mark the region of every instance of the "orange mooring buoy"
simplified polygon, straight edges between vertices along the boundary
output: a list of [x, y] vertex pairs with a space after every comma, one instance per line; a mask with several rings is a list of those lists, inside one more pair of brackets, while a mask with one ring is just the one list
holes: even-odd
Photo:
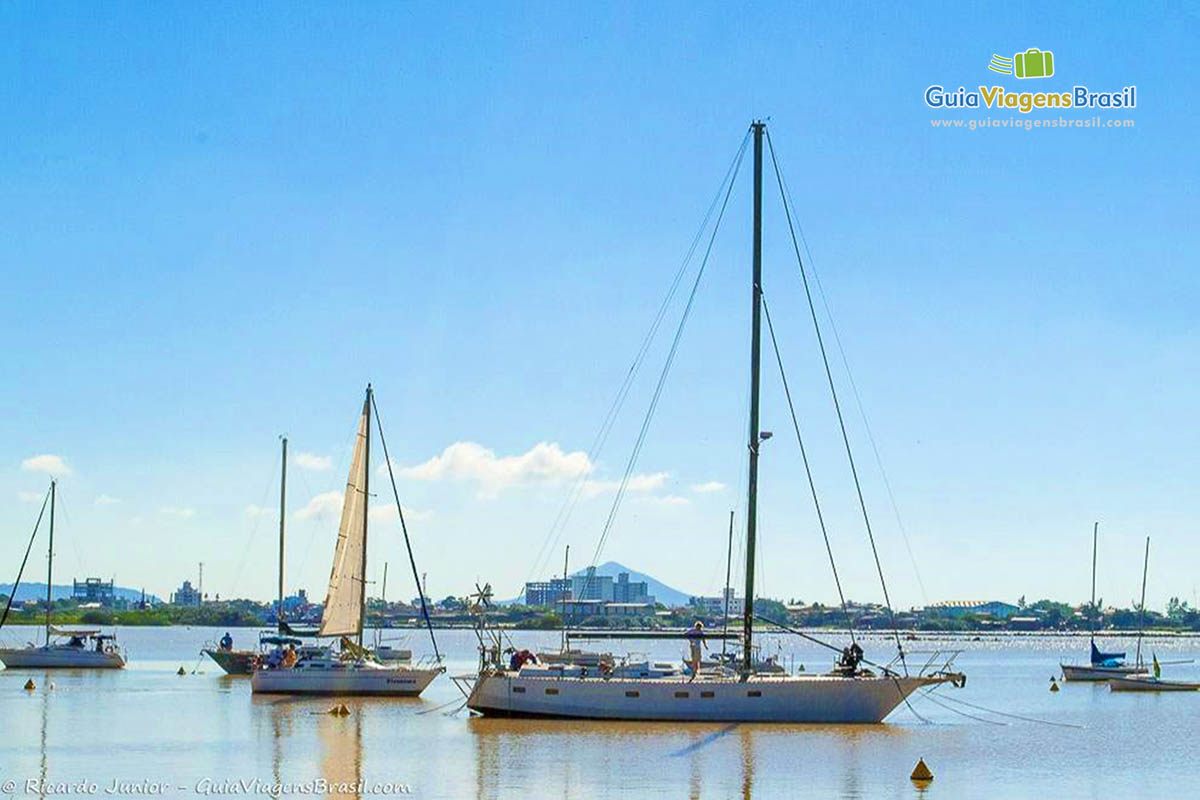
[[24, 685], [24, 689], [27, 691], [34, 691], [36, 687], [35, 683], [32, 679], [28, 679]]
[[928, 782], [933, 780], [933, 775], [922, 758], [918, 761], [910, 777], [913, 782]]

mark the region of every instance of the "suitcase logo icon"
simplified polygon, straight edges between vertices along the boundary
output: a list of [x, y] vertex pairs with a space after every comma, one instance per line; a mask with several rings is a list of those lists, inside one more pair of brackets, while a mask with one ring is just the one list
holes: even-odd
[[994, 54], [988, 66], [989, 70], [1002, 74], [1014, 75], [1019, 79], [1042, 78], [1054, 76], [1054, 59], [1052, 51], [1043, 51], [1037, 48], [1030, 48], [1022, 53], [1017, 53], [1010, 58]]

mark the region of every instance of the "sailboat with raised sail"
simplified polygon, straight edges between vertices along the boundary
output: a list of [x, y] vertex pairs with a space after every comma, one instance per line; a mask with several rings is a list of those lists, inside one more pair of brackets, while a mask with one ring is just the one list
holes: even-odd
[[318, 636], [339, 639], [337, 644], [295, 657], [293, 648], [278, 665], [263, 664], [256, 668], [251, 679], [252, 692], [260, 693], [296, 694], [418, 696], [444, 670], [422, 592], [422, 610], [434, 650], [433, 657], [416, 665], [381, 664], [362, 640], [366, 613], [366, 592], [371, 429], [373, 416], [378, 430], [415, 582], [417, 570], [377, 411], [372, 388], [368, 385], [357, 427], [356, 439], [345, 491], [329, 585]]
[[1100, 617], [1100, 611], [1096, 606], [1096, 569], [1098, 546], [1098, 522], [1095, 522], [1093, 532], [1093, 549], [1090, 612], [1091, 616], [1091, 629], [1089, 639], [1090, 659], [1088, 664], [1077, 664], [1059, 663], [1065, 681], [1106, 681], [1112, 678], [1130, 675], [1145, 674], [1148, 670], [1139, 657], [1135, 665], [1129, 665], [1124, 662], [1126, 652], [1101, 652], [1094, 641]]
[[[949, 660], [916, 674], [909, 673], [901, 658], [898, 666], [871, 664], [861, 658], [861, 650], [847, 651], [839, 667], [826, 674], [764, 672], [754, 667], [754, 592], [759, 448], [769, 434], [759, 428], [760, 343], [762, 311], [762, 175], [765, 122], [753, 122], [742, 145], [719, 194], [728, 199], [747, 140], [753, 138], [754, 165], [753, 186], [752, 302], [745, 581], [741, 652], [736, 668], [718, 667], [686, 678], [677, 670], [644, 669], [635, 664], [601, 663], [594, 668], [579, 664], [541, 664], [520, 658], [520, 651], [505, 661], [504, 634], [488, 625], [490, 587], [479, 588], [472, 604], [479, 620], [480, 662], [477, 673], [454, 678], [467, 697], [467, 707], [480, 715], [593, 719], [753, 722], [878, 723], [917, 689], [945, 683], [963, 684], [963, 675], [949, 670]], [[683, 320], [687, 315], [708, 255], [703, 256]], [[658, 397], [657, 392], [642, 427], [643, 435]], [[786, 210], [787, 202], [781, 175], [777, 175]], [[712, 236], [721, 221], [718, 214]], [[678, 343], [682, 322], [674, 340]]]
[[47, 560], [47, 587], [44, 643], [40, 646], [32, 643], [22, 648], [0, 648], [0, 661], [8, 668], [65, 668], [116, 669], [125, 667], [125, 658], [115, 641], [115, 635], [104, 634], [98, 629], [63, 629], [51, 625], [53, 574], [55, 508], [57, 496], [57, 482], [52, 480], [28, 546], [25, 557], [0, 621], [0, 629], [6, 621], [29, 554], [48, 503], [49, 507], [49, 526]]

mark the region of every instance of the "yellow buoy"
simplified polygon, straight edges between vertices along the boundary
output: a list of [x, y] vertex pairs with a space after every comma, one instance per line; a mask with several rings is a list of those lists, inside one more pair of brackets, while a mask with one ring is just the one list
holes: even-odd
[[36, 686], [32, 679], [28, 679], [24, 685], [24, 689], [27, 691], [31, 691], [35, 690]]
[[918, 761], [910, 777], [912, 781], [919, 782], [925, 782], [932, 781], [933, 775], [921, 757]]
[[1052, 677], [1050, 688], [1050, 692], [1058, 692], [1060, 689], [1056, 681]]
[[185, 669], [181, 666], [177, 671], [177, 675], [181, 676], [185, 676], [187, 674], [186, 673]]
[[328, 714], [336, 716], [348, 716], [350, 712], [346, 705], [343, 703], [330, 708]]

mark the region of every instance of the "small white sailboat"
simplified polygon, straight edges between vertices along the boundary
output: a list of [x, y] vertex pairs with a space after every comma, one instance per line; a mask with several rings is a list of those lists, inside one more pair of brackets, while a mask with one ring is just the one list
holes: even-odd
[[1096, 607], [1095, 592], [1098, 533], [1098, 522], [1094, 523], [1093, 539], [1092, 583], [1090, 610], [1093, 615], [1090, 643], [1090, 658], [1088, 664], [1066, 663], [1059, 663], [1065, 681], [1086, 682], [1108, 681], [1111, 679], [1146, 674], [1147, 669], [1140, 659], [1140, 653], [1135, 665], [1124, 664], [1125, 653], [1108, 653], [1100, 651], [1095, 644], [1095, 636], [1099, 613]]
[[[366, 581], [371, 425], [374, 405], [372, 388], [368, 386], [358, 425], [357, 436], [345, 492], [332, 570], [321, 623], [317, 636], [341, 638], [340, 647], [328, 646], [296, 657], [291, 647], [280, 663], [264, 662], [255, 669], [251, 678], [252, 692], [279, 694], [417, 696], [444, 670], [434, 639], [434, 660], [413, 666], [395, 662], [382, 664], [362, 642], [366, 608]], [[404, 521], [393, 479], [393, 488], [403, 529]], [[433, 633], [426, 609], [425, 616], [432, 640]], [[391, 467], [384, 441], [384, 458]], [[410, 563], [413, 552], [408, 544]]]
[[[49, 510], [49, 531], [45, 630], [45, 639], [42, 645], [30, 644], [22, 648], [0, 648], [0, 660], [8, 669], [33, 668], [117, 669], [125, 667], [125, 658], [116, 642], [115, 634], [103, 634], [98, 630], [79, 630], [56, 628], [51, 623], [56, 481], [51, 480], [48, 496]], [[1, 628], [8, 615], [21, 575], [19, 574], [0, 622]], [[31, 548], [41, 519], [41, 514], [30, 541]], [[43, 503], [42, 514], [47, 506]]]
[[619, 662], [599, 660], [600, 669], [586, 668], [567, 657], [559, 664], [543, 665], [516, 658], [506, 662], [500, 633], [487, 625], [490, 587], [479, 589], [474, 606], [479, 618], [480, 664], [476, 674], [455, 677], [472, 711], [485, 716], [550, 717], [580, 719], [819, 723], [879, 723], [918, 688], [946, 683], [961, 685], [965, 677], [949, 670], [949, 661], [932, 671], [913, 674], [888, 667], [860, 668], [861, 649], [828, 674], [789, 674], [756, 670], [753, 645], [756, 514], [759, 447], [771, 434], [759, 429], [760, 351], [762, 300], [762, 171], [765, 122], [755, 121], [746, 137], [753, 136], [754, 158], [753, 194], [752, 309], [749, 422], [749, 460], [744, 608], [741, 657], [733, 670], [720, 668], [689, 677], [672, 665], [639, 665], [623, 670]]
[[[1155, 653], [1152, 658], [1153, 674], [1133, 675], [1109, 678], [1108, 683], [1110, 691], [1157, 692], [1200, 691], [1200, 682], [1194, 682], [1163, 679], [1161, 675], [1161, 666]], [[1144, 621], [1145, 594], [1150, 540], [1147, 536], [1140, 609], [1141, 619]], [[1141, 647], [1142, 631], [1139, 629], [1137, 659], [1141, 664]], [[1139, 627], [1144, 627], [1144, 622]]]

